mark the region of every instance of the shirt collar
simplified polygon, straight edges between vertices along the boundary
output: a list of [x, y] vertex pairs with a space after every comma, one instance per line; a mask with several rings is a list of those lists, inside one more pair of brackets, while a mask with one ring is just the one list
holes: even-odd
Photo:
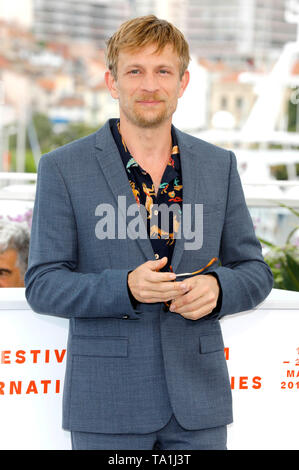
[[[130, 153], [123, 138], [122, 137], [119, 130], [120, 120], [118, 119], [111, 119], [111, 131], [117, 146], [126, 169], [131, 166], [138, 167], [142, 171], [143, 171], [141, 167]], [[179, 150], [178, 143], [175, 131], [173, 124], [171, 127], [172, 145], [172, 152], [168, 164], [170, 166], [176, 171], [180, 171], [180, 155]]]

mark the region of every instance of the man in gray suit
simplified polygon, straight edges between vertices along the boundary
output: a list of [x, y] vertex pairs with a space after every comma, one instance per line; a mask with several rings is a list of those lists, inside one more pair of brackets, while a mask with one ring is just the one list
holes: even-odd
[[189, 49], [183, 35], [171, 23], [149, 16], [127, 21], [108, 41], [106, 83], [112, 96], [119, 101], [120, 119], [112, 119], [95, 133], [43, 156], [39, 164], [28, 271], [25, 278], [27, 300], [35, 312], [68, 318], [70, 322], [63, 406], [63, 428], [71, 430], [73, 449], [226, 449], [226, 425], [232, 422], [231, 392], [219, 319], [225, 315], [251, 309], [263, 300], [272, 289], [272, 274], [263, 257], [244, 198], [234, 154], [181, 132], [172, 125], [172, 116], [189, 80]]

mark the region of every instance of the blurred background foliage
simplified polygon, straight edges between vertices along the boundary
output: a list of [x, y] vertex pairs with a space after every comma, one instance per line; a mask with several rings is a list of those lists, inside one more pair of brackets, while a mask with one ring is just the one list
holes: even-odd
[[[64, 125], [62, 130], [59, 132], [55, 131], [55, 126], [46, 115], [39, 113], [35, 113], [33, 116], [33, 121], [37, 135], [42, 154], [44, 154], [59, 147], [77, 139], [84, 137], [94, 132], [102, 126], [100, 125], [95, 128], [82, 123], [71, 123]], [[37, 171], [29, 140], [27, 135], [26, 140], [26, 151], [25, 172], [35, 172]], [[12, 157], [12, 171], [16, 171], [16, 155], [17, 139], [15, 134], [10, 137], [10, 146]]]
[[260, 242], [268, 247], [269, 249], [264, 258], [270, 267], [274, 277], [274, 288], [295, 291], [299, 291], [299, 249], [298, 245], [299, 241], [298, 235], [296, 238], [296, 233], [299, 229], [299, 212], [294, 209], [284, 205], [285, 204], [280, 204], [281, 207], [285, 207], [293, 213], [298, 219], [298, 223], [291, 231], [288, 236], [284, 245], [280, 246], [274, 244], [264, 239], [260, 238]]

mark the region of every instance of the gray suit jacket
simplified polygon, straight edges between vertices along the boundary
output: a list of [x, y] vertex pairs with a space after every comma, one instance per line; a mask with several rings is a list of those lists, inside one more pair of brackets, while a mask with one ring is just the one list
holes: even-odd
[[[69, 144], [43, 156], [39, 163], [28, 270], [25, 277], [26, 297], [33, 310], [39, 313], [64, 317], [70, 319], [63, 404], [63, 427], [72, 430], [107, 433], [148, 433], [164, 427], [173, 412], [179, 423], [187, 429], [199, 429], [229, 424], [232, 420], [231, 392], [219, 319], [225, 315], [251, 309], [267, 296], [272, 286], [272, 273], [262, 257], [260, 244], [256, 238], [241, 186], [234, 154], [176, 130], [181, 156], [184, 204], [203, 204], [203, 246], [196, 250], [186, 249], [184, 236], [176, 240], [172, 263], [175, 273], [196, 271], [216, 255], [221, 261], [221, 265], [210, 268], [218, 277], [222, 292], [221, 312], [211, 314], [197, 321], [184, 319], [181, 315], [164, 311], [162, 303], [140, 304], [134, 310], [128, 294], [127, 273], [149, 259], [155, 259], [150, 240], [146, 238], [119, 237], [100, 239], [96, 236], [96, 225], [99, 219], [96, 207], [105, 202], [117, 210], [118, 196], [126, 196], [126, 207], [136, 203], [124, 167], [110, 131], [109, 122], [102, 128], [92, 135]], [[124, 214], [114, 219], [117, 227]]]

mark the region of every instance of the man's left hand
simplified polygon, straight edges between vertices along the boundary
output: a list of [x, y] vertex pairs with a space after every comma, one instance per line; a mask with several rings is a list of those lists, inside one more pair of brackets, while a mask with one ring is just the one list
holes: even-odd
[[208, 274], [206, 275], [199, 275], [185, 279], [182, 283], [186, 285], [185, 292], [174, 299], [173, 299], [170, 305], [169, 310], [182, 315], [185, 319], [197, 320], [211, 313], [216, 306], [218, 297], [220, 292], [220, 288], [217, 279], [213, 276]]

